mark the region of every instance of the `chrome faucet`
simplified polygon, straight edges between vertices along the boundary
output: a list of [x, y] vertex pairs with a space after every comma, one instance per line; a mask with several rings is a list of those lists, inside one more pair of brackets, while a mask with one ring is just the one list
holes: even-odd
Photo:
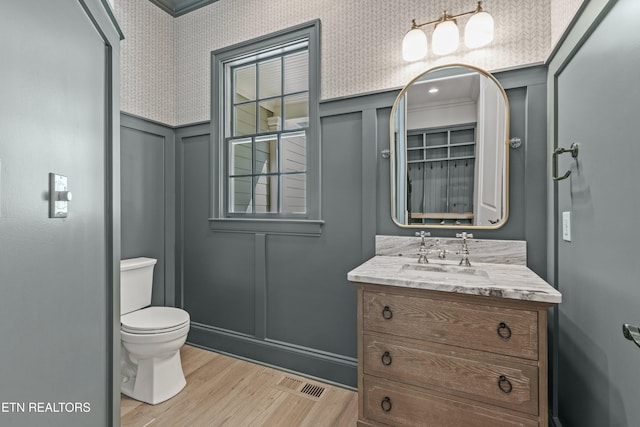
[[415, 236], [420, 237], [421, 237], [421, 241], [419, 251], [418, 263], [423, 264], [427, 264], [428, 262], [427, 255], [428, 251], [426, 246], [425, 237], [426, 237], [430, 236], [430, 232], [421, 231], [419, 232], [415, 232]]
[[462, 246], [461, 250], [456, 253], [462, 255], [459, 265], [469, 267], [471, 267], [471, 264], [469, 260], [469, 254], [470, 254], [467, 242], [467, 239], [474, 237], [471, 233], [463, 232], [461, 233], [456, 233], [456, 237], [462, 239]]

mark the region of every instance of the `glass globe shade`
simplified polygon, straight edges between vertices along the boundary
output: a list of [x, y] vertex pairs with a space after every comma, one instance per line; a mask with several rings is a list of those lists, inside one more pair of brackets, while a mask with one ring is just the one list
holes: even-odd
[[459, 42], [459, 32], [455, 21], [447, 20], [436, 25], [432, 38], [432, 46], [433, 52], [437, 55], [445, 55], [453, 52], [458, 48]]
[[427, 52], [427, 35], [420, 29], [416, 28], [407, 32], [403, 40], [402, 45], [403, 59], [406, 61], [416, 61], [425, 57]]
[[467, 48], [477, 48], [485, 46], [493, 40], [494, 36], [494, 21], [492, 17], [489, 13], [483, 11], [472, 15], [468, 21], [465, 28], [465, 44]]

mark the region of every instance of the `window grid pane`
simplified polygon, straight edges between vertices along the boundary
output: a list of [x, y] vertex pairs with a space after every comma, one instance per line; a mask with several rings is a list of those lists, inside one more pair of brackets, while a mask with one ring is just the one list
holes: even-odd
[[237, 103], [256, 99], [256, 69], [255, 64], [241, 67], [234, 69], [234, 102]]
[[233, 135], [238, 136], [251, 135], [256, 133], [256, 102], [251, 102], [249, 103], [239, 105], [233, 108], [234, 116], [234, 130]]
[[278, 135], [270, 135], [256, 138], [255, 147], [254, 165], [253, 174], [267, 174], [278, 173]]
[[278, 200], [278, 195], [279, 191], [278, 184], [278, 175], [258, 175], [253, 177], [254, 187], [255, 213], [279, 213]]
[[306, 132], [294, 132], [296, 133], [283, 134], [281, 137], [281, 149], [280, 170], [282, 173], [301, 172], [305, 172], [307, 167], [307, 155]]
[[251, 213], [253, 210], [252, 202], [253, 198], [252, 191], [252, 178], [250, 177], [234, 177], [229, 179], [229, 212], [234, 213]]
[[284, 59], [284, 90], [285, 94], [289, 94], [297, 92], [304, 92], [308, 91], [308, 51], [307, 51], [287, 55]]
[[259, 115], [259, 132], [263, 132], [278, 131], [282, 129], [281, 122], [282, 99], [279, 97], [263, 101], [260, 102]]
[[308, 127], [309, 104], [307, 92], [294, 95], [289, 95], [284, 98], [284, 108], [285, 112], [284, 123], [284, 128], [288, 130], [304, 128]]
[[258, 64], [259, 82], [259, 98], [263, 99], [282, 95], [282, 61], [280, 57], [278, 58], [261, 62]]
[[280, 201], [283, 211], [294, 213], [306, 213], [306, 173], [297, 173], [295, 174], [289, 174], [281, 175], [281, 182]]
[[229, 148], [229, 165], [230, 175], [248, 175], [252, 174], [252, 139], [244, 139], [238, 140], [230, 141]]

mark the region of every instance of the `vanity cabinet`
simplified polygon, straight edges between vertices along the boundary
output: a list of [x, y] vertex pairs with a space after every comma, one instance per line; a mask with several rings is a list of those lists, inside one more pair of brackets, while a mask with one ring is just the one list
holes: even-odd
[[356, 282], [358, 289], [358, 352], [359, 426], [492, 426], [547, 426], [547, 311], [551, 303], [473, 295]]

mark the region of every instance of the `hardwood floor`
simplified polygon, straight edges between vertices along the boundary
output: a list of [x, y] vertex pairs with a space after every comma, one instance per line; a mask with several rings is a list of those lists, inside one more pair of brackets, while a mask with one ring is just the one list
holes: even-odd
[[307, 378], [185, 345], [180, 352], [187, 384], [180, 393], [167, 401], [157, 405], [149, 405], [121, 395], [121, 422], [123, 427], [165, 426], [170, 427], [186, 426], [191, 427], [227, 426], [231, 427], [258, 426], [296, 427], [301, 426], [326, 426], [337, 427], [355, 426], [357, 419], [357, 393], [338, 387], [311, 380]]

